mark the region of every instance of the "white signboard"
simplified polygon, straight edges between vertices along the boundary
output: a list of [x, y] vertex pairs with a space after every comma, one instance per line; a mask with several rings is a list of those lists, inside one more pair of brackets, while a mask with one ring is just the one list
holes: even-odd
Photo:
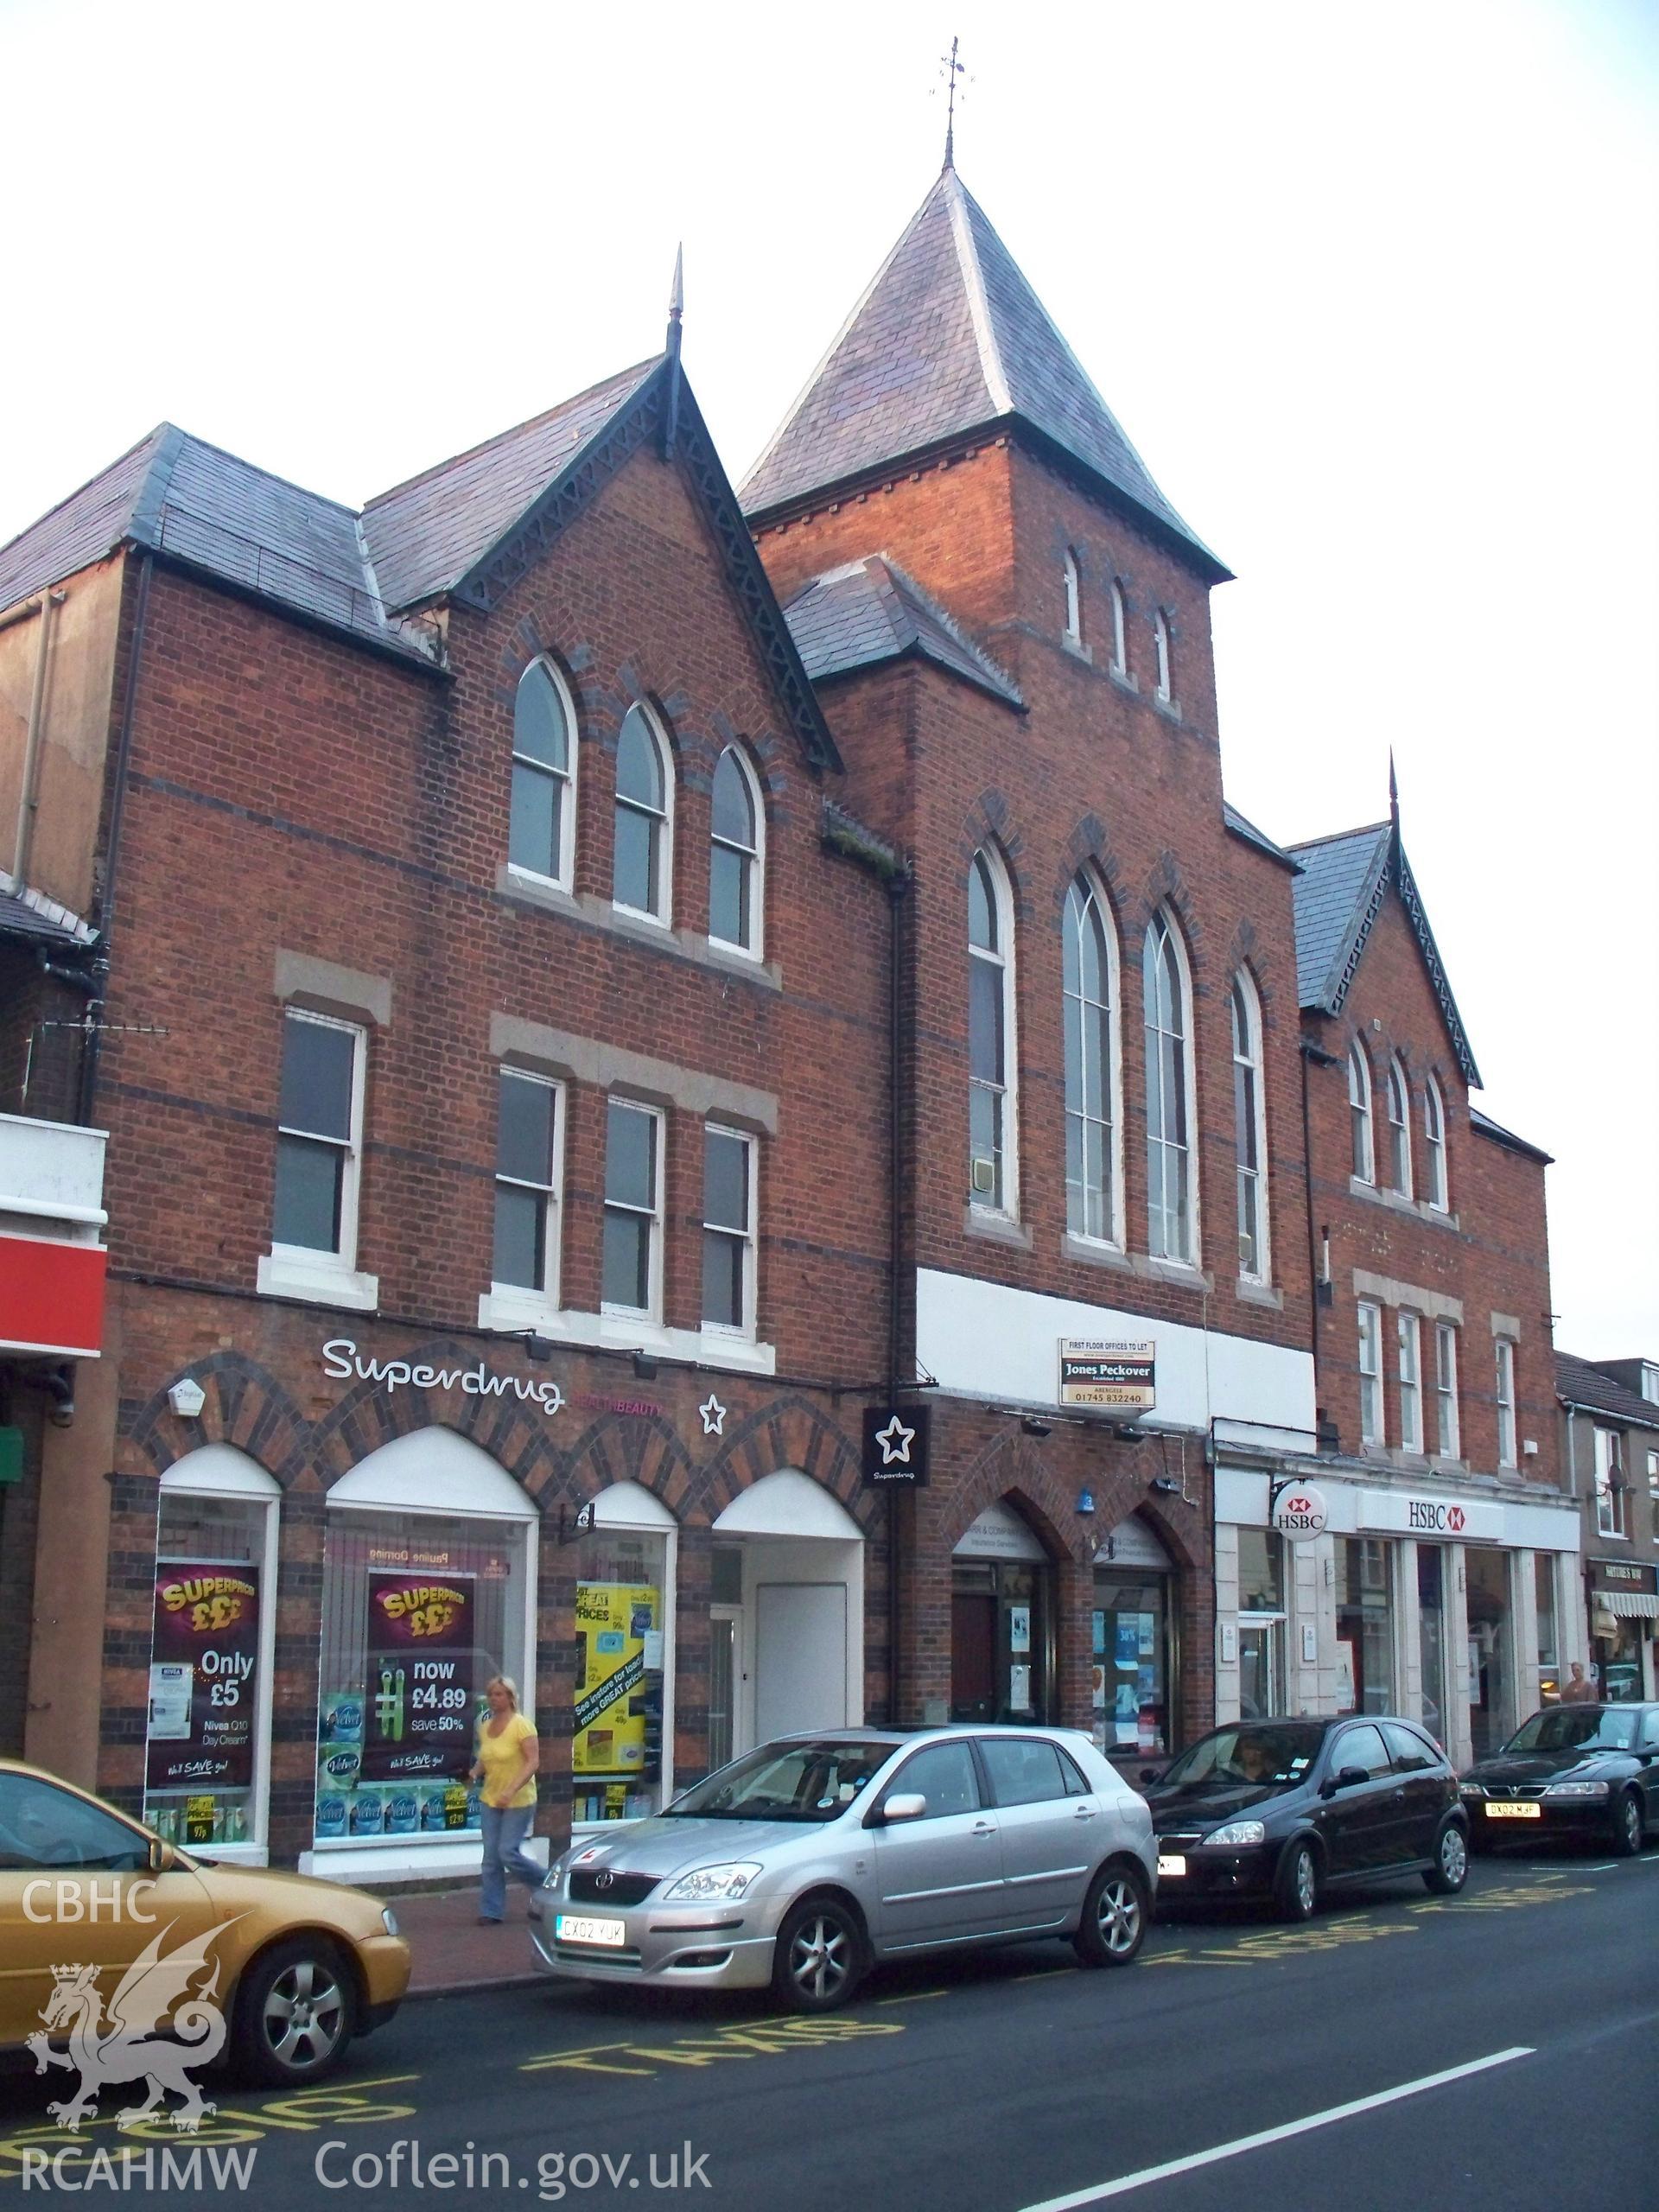
[[1294, 1542], [1307, 1541], [1325, 1531], [1328, 1522], [1328, 1509], [1325, 1495], [1315, 1484], [1293, 1482], [1281, 1488], [1271, 1514], [1273, 1528]]
[[1061, 1338], [1058, 1341], [1059, 1367], [1058, 1403], [1063, 1407], [1108, 1408], [1137, 1414], [1152, 1410], [1155, 1405], [1155, 1340]]
[[1503, 1506], [1490, 1502], [1462, 1500], [1402, 1490], [1397, 1491], [1362, 1491], [1359, 1497], [1358, 1524], [1361, 1529], [1384, 1530], [1433, 1541], [1500, 1541], [1504, 1535]]

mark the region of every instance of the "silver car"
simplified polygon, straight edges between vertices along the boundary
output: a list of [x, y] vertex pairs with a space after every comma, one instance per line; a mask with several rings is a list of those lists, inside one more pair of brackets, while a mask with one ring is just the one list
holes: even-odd
[[1070, 1939], [1084, 1965], [1124, 1966], [1137, 1955], [1152, 1910], [1157, 1856], [1147, 1808], [1084, 1735], [1063, 1729], [958, 1726], [914, 1731], [869, 1727], [784, 1737], [735, 1760], [613, 1839], [582, 1839], [554, 1862], [530, 1910], [537, 1961], [555, 1976], [659, 1986], [772, 1989], [788, 2005], [816, 2012], [848, 2000], [872, 1962], [925, 1951], [1051, 1936]]

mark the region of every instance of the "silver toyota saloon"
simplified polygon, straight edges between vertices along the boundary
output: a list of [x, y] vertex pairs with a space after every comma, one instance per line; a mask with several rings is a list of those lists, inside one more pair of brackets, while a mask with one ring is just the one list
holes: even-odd
[[849, 2000], [872, 1962], [926, 1951], [1052, 1936], [1071, 1940], [1082, 1964], [1120, 1967], [1135, 1958], [1151, 1913], [1157, 1857], [1147, 1808], [1084, 1735], [1062, 1729], [958, 1726], [914, 1731], [869, 1728], [806, 1733], [777, 1739], [725, 1765], [652, 1816], [610, 1838], [582, 1838], [554, 1862], [530, 1910], [537, 1963], [556, 1976], [660, 1986], [728, 1988], [771, 1986], [781, 2001], [803, 2011], [823, 2011]]

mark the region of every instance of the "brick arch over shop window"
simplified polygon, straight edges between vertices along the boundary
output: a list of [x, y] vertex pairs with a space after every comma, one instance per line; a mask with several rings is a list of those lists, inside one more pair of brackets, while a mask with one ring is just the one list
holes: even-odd
[[[124, 1408], [121, 1429], [131, 1451], [141, 1453], [158, 1477], [175, 1463], [207, 1444], [220, 1443], [236, 1447], [288, 1489], [308, 1459], [313, 1431], [299, 1406], [275, 1376], [260, 1363], [238, 1351], [219, 1349], [176, 1372], [128, 1420]], [[188, 1421], [172, 1413], [168, 1391], [185, 1380], [194, 1382], [205, 1394], [200, 1415]]]
[[[1175, 1569], [1185, 1571], [1206, 1565], [1208, 1554], [1195, 1548], [1174, 1520], [1147, 1498], [1133, 1491], [1106, 1527], [1109, 1529], [1126, 1519], [1139, 1518], [1162, 1545]], [[1198, 1509], [1193, 1508], [1190, 1517], [1196, 1527]]]
[[680, 1522], [684, 1522], [696, 1478], [691, 1459], [671, 1423], [664, 1415], [608, 1412], [594, 1420], [575, 1441], [563, 1461], [558, 1500], [577, 1511], [618, 1482], [631, 1481], [651, 1493]]
[[[445, 1427], [476, 1445], [512, 1476], [540, 1511], [547, 1510], [549, 1492], [562, 1468], [562, 1456], [546, 1435], [544, 1409], [521, 1402], [513, 1391], [487, 1397], [466, 1392], [458, 1382], [421, 1389], [401, 1382], [390, 1391], [379, 1380], [361, 1380], [347, 1389], [338, 1403], [315, 1424], [308, 1461], [315, 1488], [325, 1493], [345, 1474], [385, 1443], [433, 1427]], [[397, 1356], [410, 1369], [422, 1366], [456, 1375], [485, 1363], [481, 1348], [437, 1338]]]
[[869, 1535], [877, 1512], [876, 1493], [861, 1481], [860, 1447], [847, 1433], [804, 1399], [793, 1395], [750, 1415], [736, 1426], [714, 1459], [697, 1474], [693, 1519], [710, 1525], [744, 1491], [766, 1476], [784, 1468], [797, 1469], [830, 1491]]
[[1022, 1435], [1005, 1433], [990, 1442], [963, 1473], [938, 1528], [944, 1551], [951, 1551], [974, 1522], [988, 1506], [1004, 1500], [1014, 1504], [1044, 1545], [1052, 1560], [1085, 1564], [1093, 1557], [1094, 1520], [1079, 1530], [1074, 1496], [1048, 1471], [1039, 1453]]

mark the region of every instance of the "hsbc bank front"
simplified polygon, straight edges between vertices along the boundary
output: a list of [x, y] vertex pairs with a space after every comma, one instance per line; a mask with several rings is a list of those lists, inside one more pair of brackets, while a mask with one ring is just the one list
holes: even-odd
[[1569, 1662], [1587, 1657], [1580, 1604], [1580, 1522], [1571, 1503], [1521, 1483], [1471, 1484], [1374, 1465], [1310, 1459], [1290, 1471], [1223, 1461], [1216, 1473], [1217, 1719], [1277, 1713], [1393, 1713], [1420, 1720], [1460, 1765], [1494, 1748], [1540, 1704], [1553, 1701]]

